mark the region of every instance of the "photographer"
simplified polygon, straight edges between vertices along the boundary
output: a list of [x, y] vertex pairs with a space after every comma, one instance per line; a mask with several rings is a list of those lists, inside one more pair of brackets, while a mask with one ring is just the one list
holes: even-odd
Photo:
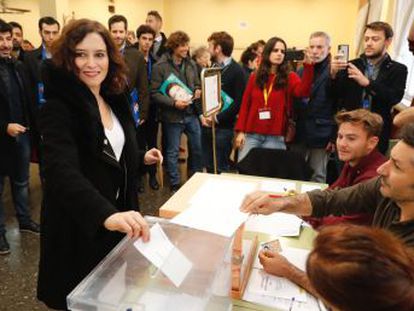
[[[310, 54], [312, 59], [315, 64], [314, 69], [314, 74], [311, 92], [309, 97], [303, 98], [299, 101], [295, 103], [295, 111], [298, 117], [297, 122], [297, 132], [295, 144], [291, 146], [293, 150], [299, 151], [305, 155], [313, 171], [311, 181], [325, 183], [326, 181], [328, 154], [334, 150], [334, 143], [330, 141], [335, 132], [335, 122], [333, 118], [334, 112], [334, 102], [332, 98], [328, 93], [329, 77], [329, 69], [331, 57], [330, 51], [331, 47], [331, 40], [328, 34], [324, 32], [315, 32], [310, 35], [309, 44]], [[299, 72], [299, 76], [303, 76], [303, 67]]]
[[403, 96], [406, 83], [407, 74], [407, 70], [406, 66], [391, 59], [386, 49], [391, 45], [393, 34], [393, 30], [389, 24], [382, 22], [373, 22], [365, 26], [364, 41], [364, 53], [360, 57], [349, 62], [341, 57], [337, 57], [332, 60], [330, 73], [331, 79], [331, 89], [332, 93], [335, 98], [338, 111], [341, 109], [351, 110], [359, 108], [364, 108], [381, 115], [384, 121], [384, 125], [379, 145], [379, 150], [384, 154], [386, 153], [390, 136], [392, 121], [391, 110], [392, 106], [400, 102]]

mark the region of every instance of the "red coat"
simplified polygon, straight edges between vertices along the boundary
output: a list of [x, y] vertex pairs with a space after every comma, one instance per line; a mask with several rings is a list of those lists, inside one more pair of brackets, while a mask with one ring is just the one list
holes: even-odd
[[[304, 70], [302, 80], [295, 72], [290, 72], [288, 76], [288, 103], [286, 104], [286, 98], [285, 89], [277, 89], [273, 88], [269, 95], [267, 108], [270, 110], [271, 118], [267, 120], [259, 120], [259, 110], [265, 107], [265, 103], [263, 91], [256, 83], [256, 73], [251, 73], [248, 83], [244, 92], [238, 119], [235, 128], [236, 131], [267, 135], [283, 136], [286, 124], [286, 107], [292, 111], [292, 97], [308, 97], [310, 93], [313, 79], [313, 65], [304, 64]], [[271, 74], [265, 88], [269, 89], [270, 84], [275, 74]]]

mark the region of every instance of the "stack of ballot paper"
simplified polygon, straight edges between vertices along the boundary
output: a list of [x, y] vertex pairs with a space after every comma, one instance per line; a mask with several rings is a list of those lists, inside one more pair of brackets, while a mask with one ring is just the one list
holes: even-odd
[[231, 237], [240, 225], [244, 223], [250, 215], [239, 211], [242, 202], [246, 195], [257, 189], [257, 183], [240, 181], [228, 180], [207, 179], [207, 181], [199, 188], [190, 201], [190, 206], [184, 211], [171, 220], [172, 223], [210, 232], [227, 237]]
[[[243, 300], [267, 306], [281, 310], [315, 310], [319, 311], [323, 307], [320, 302], [298, 286], [286, 279], [267, 274], [263, 269], [257, 257], [253, 265], [253, 267], [246, 290], [243, 297]], [[281, 254], [286, 257], [289, 261], [301, 270], [305, 270], [307, 258], [310, 252], [309, 250], [287, 247], [283, 247]]]
[[296, 216], [284, 213], [274, 213], [270, 215], [252, 215], [246, 222], [245, 230], [248, 231], [264, 233], [269, 235], [280, 236], [299, 236], [300, 232], [301, 225], [303, 220]]

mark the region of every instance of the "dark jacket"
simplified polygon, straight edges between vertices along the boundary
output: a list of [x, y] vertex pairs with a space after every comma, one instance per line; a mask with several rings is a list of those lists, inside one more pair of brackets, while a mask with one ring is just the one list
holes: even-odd
[[42, 45], [40, 47], [34, 50], [25, 53], [24, 59], [24, 63], [26, 68], [27, 76], [29, 84], [30, 104], [30, 112], [33, 117], [31, 128], [31, 132], [33, 140], [35, 147], [37, 147], [39, 143], [40, 137], [38, 129], [38, 119], [39, 115], [38, 102], [38, 85], [41, 81], [41, 75], [42, 53]]
[[228, 94], [234, 101], [231, 106], [227, 109], [217, 114], [218, 128], [222, 128], [233, 129], [236, 122], [236, 118], [239, 112], [243, 96], [243, 93], [246, 85], [245, 82], [245, 76], [243, 70], [239, 64], [233, 59], [232, 59], [229, 65], [228, 65], [222, 69], [221, 82], [221, 86], [222, 90]]
[[151, 85], [151, 99], [160, 107], [161, 121], [168, 122], [182, 122], [185, 116], [191, 114], [201, 115], [202, 112], [200, 100], [194, 100], [192, 104], [186, 109], [180, 110], [174, 107], [175, 100], [164, 94], [159, 90], [164, 81], [173, 73], [178, 78], [193, 92], [197, 89], [201, 89], [200, 80], [195, 62], [189, 57], [183, 59], [183, 69], [181, 72], [174, 63], [170, 53], [165, 53], [153, 67]]
[[11, 105], [9, 94], [5, 82], [11, 78], [7, 72], [6, 66], [13, 67], [16, 74], [15, 77], [19, 86], [22, 102], [22, 107], [24, 122], [24, 126], [30, 126], [29, 108], [30, 98], [28, 91], [28, 85], [23, 64], [19, 61], [12, 59], [0, 59], [1, 65], [5, 69], [0, 71], [1, 76], [0, 79], [0, 175], [11, 175], [14, 171], [14, 160], [16, 157], [16, 140], [17, 139], [7, 134], [7, 127], [9, 123], [13, 123], [11, 119], [10, 105]]
[[86, 86], [74, 77], [46, 62], [44, 69], [44, 75], [46, 103], [42, 109], [39, 120], [44, 158], [45, 187], [41, 217], [41, 239], [38, 287], [38, 298], [50, 307], [58, 309], [66, 308], [66, 297], [74, 288], [103, 258], [119, 242], [123, 235], [119, 233], [106, 230], [102, 224], [111, 215], [119, 211], [138, 210], [136, 179], [143, 159], [143, 153], [139, 153], [135, 135], [135, 129], [129, 106], [127, 94], [115, 95], [102, 94], [119, 120], [125, 135], [125, 143], [120, 161], [116, 160], [104, 134], [104, 130], [95, 98]]
[[149, 95], [148, 88], [147, 69], [145, 59], [142, 53], [135, 48], [131, 46], [125, 48], [124, 53], [124, 58], [127, 65], [128, 71], [127, 75], [128, 79], [129, 90], [131, 91], [134, 86], [138, 92], [139, 96], [139, 101], [140, 119], [147, 120], [149, 111]]
[[[372, 104], [371, 111], [379, 114], [383, 117], [384, 124], [378, 148], [384, 154], [388, 148], [388, 144], [391, 132], [392, 122], [391, 109], [395, 104], [399, 103], [403, 96], [405, 88], [407, 75], [407, 66], [392, 60], [387, 54], [386, 57], [382, 63], [376, 80], [372, 81], [365, 91], [372, 96]], [[332, 94], [336, 100], [337, 111], [341, 109], [352, 110], [362, 107], [362, 100], [364, 88], [352, 79], [348, 78], [347, 71], [343, 70], [338, 73], [337, 78], [331, 81], [331, 88]], [[366, 58], [363, 54], [360, 58], [351, 61], [363, 74], [365, 71], [367, 62]]]
[[[315, 64], [314, 69], [314, 78], [312, 84], [311, 95], [307, 98], [301, 99], [299, 103], [295, 103], [295, 115], [297, 115], [297, 138], [305, 143], [308, 148], [325, 148], [332, 137], [335, 136], [336, 130], [335, 122], [333, 117], [335, 113], [335, 101], [329, 93], [329, 83], [330, 85], [329, 70], [330, 56], [327, 56], [323, 62]], [[299, 69], [299, 75], [302, 76], [303, 68]]]
[[160, 59], [163, 54], [167, 52], [166, 44], [167, 40], [167, 39], [166, 35], [162, 32], [160, 33], [162, 37], [162, 38], [160, 47], [156, 53], [155, 54], [153, 50], [154, 48], [154, 43], [153, 45], [150, 52], [154, 59], [157, 61]]

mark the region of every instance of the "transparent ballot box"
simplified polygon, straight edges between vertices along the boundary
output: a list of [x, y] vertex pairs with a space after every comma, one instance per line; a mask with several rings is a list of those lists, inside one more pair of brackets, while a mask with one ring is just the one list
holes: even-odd
[[152, 311], [179, 310], [193, 311], [203, 310], [226, 311], [231, 309], [231, 302], [229, 295], [231, 284], [231, 264], [224, 261], [231, 244], [231, 239], [203, 231], [192, 229], [169, 223], [168, 220], [152, 217], [146, 217], [150, 227], [155, 223], [159, 224], [169, 239], [175, 247], [173, 251], [169, 252], [167, 258], [162, 265], [180, 268], [176, 252], [182, 253], [192, 264], [191, 268], [179, 285], [173, 283], [163, 272], [162, 266], [159, 269], [143, 256], [134, 245], [134, 240], [125, 237], [78, 286], [67, 296], [68, 309], [75, 311]]

